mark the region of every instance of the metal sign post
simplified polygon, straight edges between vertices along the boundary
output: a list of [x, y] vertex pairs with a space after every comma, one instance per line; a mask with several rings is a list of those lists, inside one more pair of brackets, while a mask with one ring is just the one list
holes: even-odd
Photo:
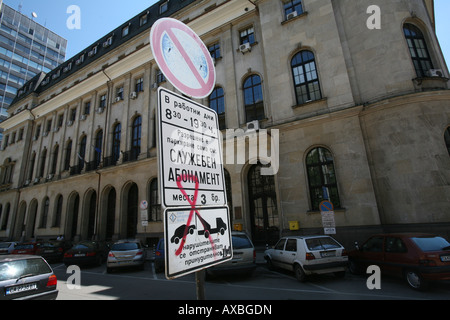
[[[165, 89], [158, 88], [158, 155], [160, 191], [164, 215], [165, 248], [166, 260], [166, 278], [173, 279], [196, 271], [197, 298], [204, 301], [204, 269], [232, 259], [232, 249], [229, 211], [227, 204], [224, 174], [222, 160], [222, 146], [217, 113], [210, 109]], [[157, 64], [168, 81], [177, 89], [187, 96], [194, 98], [201, 99], [209, 96], [215, 87], [216, 76], [214, 63], [207, 48], [197, 34], [185, 24], [175, 19], [165, 18], [159, 20], [153, 25], [150, 35], [151, 48]]]

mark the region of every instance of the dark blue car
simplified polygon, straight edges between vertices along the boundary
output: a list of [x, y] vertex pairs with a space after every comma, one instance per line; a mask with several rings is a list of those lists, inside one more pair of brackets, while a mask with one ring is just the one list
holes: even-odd
[[165, 265], [164, 242], [164, 238], [160, 239], [155, 249], [155, 261], [154, 259], [155, 271], [158, 272], [163, 272], [165, 269]]

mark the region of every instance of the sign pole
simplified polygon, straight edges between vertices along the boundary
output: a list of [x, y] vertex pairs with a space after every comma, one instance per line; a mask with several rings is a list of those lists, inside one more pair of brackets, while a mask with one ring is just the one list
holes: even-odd
[[196, 286], [197, 300], [200, 301], [204, 301], [205, 299], [205, 286], [204, 288], [205, 280], [205, 269], [198, 271], [195, 273], [196, 281]]

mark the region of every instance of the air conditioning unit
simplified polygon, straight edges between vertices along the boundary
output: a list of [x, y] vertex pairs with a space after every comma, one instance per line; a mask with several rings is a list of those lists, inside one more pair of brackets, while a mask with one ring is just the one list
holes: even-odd
[[47, 176], [47, 180], [52, 180], [54, 176], [54, 174], [50, 174]]
[[246, 124], [246, 132], [259, 131], [260, 127], [259, 126], [259, 121], [253, 121]]
[[73, 125], [73, 121], [67, 121], [67, 126], [72, 126]]
[[99, 114], [103, 113], [104, 109], [104, 107], [100, 107], [97, 109], [97, 113]]
[[157, 84], [156, 82], [152, 84], [151, 87], [154, 91], [155, 90], [158, 88], [158, 82]]
[[137, 92], [133, 92], [130, 94], [130, 98], [134, 100], [137, 99]]
[[122, 99], [122, 98], [118, 96], [118, 97], [115, 98], [115, 101], [116, 103], [121, 101]]
[[39, 183], [40, 179], [41, 178], [35, 178], [34, 181], [34, 183]]
[[50, 132], [44, 132], [43, 135], [43, 137], [47, 137], [49, 133]]
[[28, 186], [29, 185], [31, 181], [30, 180], [26, 180], [24, 184], [24, 186]]
[[82, 121], [86, 120], [87, 116], [84, 114], [80, 116], [80, 120]]
[[239, 48], [240, 52], [244, 54], [244, 53], [249, 52], [251, 51], [251, 47], [250, 43], [245, 43], [239, 46]]
[[430, 69], [427, 73], [428, 76], [431, 77], [444, 77], [444, 74], [442, 69]]
[[55, 131], [55, 133], [59, 131], [60, 128], [59, 127], [55, 127], [53, 130], [54, 133]]
[[287, 20], [293, 19], [294, 18], [298, 16], [298, 15], [297, 11], [294, 11], [290, 13], [287, 15]]

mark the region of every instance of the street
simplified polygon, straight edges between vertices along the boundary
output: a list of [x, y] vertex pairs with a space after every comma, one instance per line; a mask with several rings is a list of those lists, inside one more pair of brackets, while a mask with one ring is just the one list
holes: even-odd
[[[205, 282], [206, 300], [247, 301], [288, 300], [448, 300], [450, 296], [450, 282], [433, 283], [426, 292], [418, 292], [410, 289], [402, 279], [387, 277], [381, 277], [381, 290], [369, 290], [366, 285], [367, 277], [351, 275], [348, 271], [344, 278], [337, 278], [332, 275], [315, 276], [310, 278], [306, 283], [299, 283], [291, 273], [279, 270], [269, 271], [265, 265], [259, 264], [253, 275], [249, 277], [219, 277]], [[163, 273], [155, 273], [153, 261], [147, 261], [143, 271], [127, 269], [108, 274], [105, 266], [81, 268], [80, 288], [69, 288], [68, 284], [74, 284], [73, 277], [67, 281], [72, 274], [68, 274], [66, 266], [62, 263], [51, 264], [58, 279], [59, 300], [176, 300], [189, 301], [196, 300], [196, 292], [195, 275], [189, 275], [175, 280], [167, 281]]]

